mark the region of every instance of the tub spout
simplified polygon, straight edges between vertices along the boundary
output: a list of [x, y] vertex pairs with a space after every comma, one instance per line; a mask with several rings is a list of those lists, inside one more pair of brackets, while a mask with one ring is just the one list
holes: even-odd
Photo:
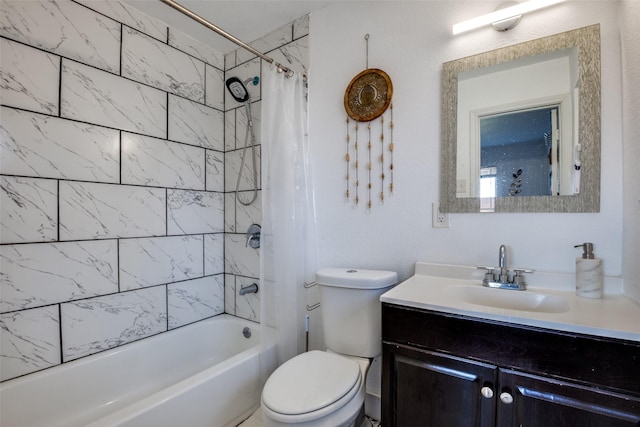
[[239, 295], [243, 295], [251, 293], [257, 293], [258, 291], [258, 285], [255, 283], [252, 284], [248, 286], [242, 287], [241, 288], [239, 292]]

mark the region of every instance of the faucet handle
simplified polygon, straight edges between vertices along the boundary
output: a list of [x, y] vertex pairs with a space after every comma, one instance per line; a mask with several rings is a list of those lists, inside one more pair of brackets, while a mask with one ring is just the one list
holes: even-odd
[[525, 282], [525, 278], [522, 273], [533, 273], [534, 271], [533, 269], [515, 268], [513, 270], [515, 274], [513, 278], [513, 283], [520, 286], [524, 287], [526, 285]]
[[496, 267], [490, 266], [483, 266], [479, 265], [475, 267], [478, 269], [485, 270], [484, 281], [486, 282], [490, 282], [494, 280], [494, 272], [496, 269]]

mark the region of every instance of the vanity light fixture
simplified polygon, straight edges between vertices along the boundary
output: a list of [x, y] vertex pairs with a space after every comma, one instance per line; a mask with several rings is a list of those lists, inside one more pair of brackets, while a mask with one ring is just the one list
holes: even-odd
[[499, 9], [491, 13], [487, 14], [465, 21], [458, 23], [453, 26], [453, 35], [455, 35], [466, 32], [488, 25], [492, 25], [495, 30], [504, 31], [512, 28], [519, 23], [521, 16], [526, 13], [554, 5], [566, 0], [528, 0], [508, 7]]

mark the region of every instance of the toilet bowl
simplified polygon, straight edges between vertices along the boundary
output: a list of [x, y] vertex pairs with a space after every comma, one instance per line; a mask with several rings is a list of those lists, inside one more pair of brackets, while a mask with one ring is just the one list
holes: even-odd
[[380, 295], [397, 283], [397, 273], [387, 271], [331, 268], [318, 271], [315, 278], [320, 289], [320, 308], [322, 312], [322, 323], [327, 351], [314, 350], [291, 358], [274, 371], [265, 384], [261, 399], [263, 424], [268, 427], [351, 427], [360, 425], [365, 415], [364, 404], [366, 391], [365, 382], [371, 359], [379, 355], [382, 349], [381, 336], [381, 312]]
[[266, 427], [298, 426], [303, 427], [348, 427], [360, 425], [364, 417], [365, 379], [370, 363], [369, 359], [347, 356], [315, 350], [294, 357], [278, 368], [270, 377], [264, 387], [261, 400], [263, 421]]

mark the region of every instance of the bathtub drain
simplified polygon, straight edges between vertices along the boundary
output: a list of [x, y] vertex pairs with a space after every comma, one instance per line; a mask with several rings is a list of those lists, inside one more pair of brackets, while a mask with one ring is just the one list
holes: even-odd
[[251, 329], [248, 327], [244, 327], [242, 332], [244, 337], [246, 338], [250, 338], [251, 336]]

